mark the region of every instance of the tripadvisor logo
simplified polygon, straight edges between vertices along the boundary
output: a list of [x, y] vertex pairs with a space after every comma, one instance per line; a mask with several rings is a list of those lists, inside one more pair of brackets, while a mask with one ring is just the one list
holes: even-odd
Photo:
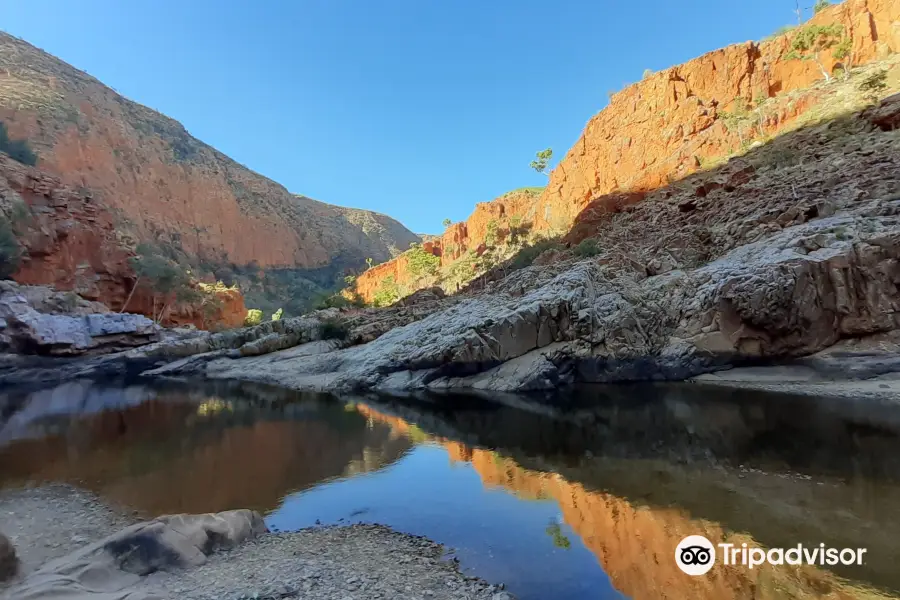
[[738, 545], [730, 543], [721, 543], [715, 546], [705, 537], [698, 535], [692, 535], [684, 538], [677, 546], [675, 552], [676, 565], [687, 574], [695, 576], [707, 573], [716, 562], [717, 546], [721, 557], [721, 563], [730, 566], [740, 565], [752, 569], [766, 563], [773, 565], [806, 565], [833, 566], [838, 564], [847, 565], [863, 565], [863, 555], [868, 551], [864, 548], [846, 548], [840, 549], [827, 547], [823, 544], [811, 547], [807, 547], [801, 544], [790, 548], [772, 548], [767, 551], [757, 547], [750, 547], [745, 543]]

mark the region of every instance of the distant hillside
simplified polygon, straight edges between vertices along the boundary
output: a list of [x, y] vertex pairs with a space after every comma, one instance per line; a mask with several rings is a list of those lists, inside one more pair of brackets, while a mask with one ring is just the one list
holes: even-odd
[[125, 98], [87, 74], [17, 38], [0, 32], [0, 120], [7, 126], [10, 138], [25, 140], [39, 155], [38, 168], [77, 188], [90, 188], [94, 198], [117, 213], [120, 227], [136, 240], [160, 245], [172, 253], [187, 256], [210, 271], [289, 270], [298, 283], [307, 271], [314, 286], [339, 280], [344, 269], [360, 270], [370, 257], [377, 264], [394, 256], [419, 238], [393, 219], [371, 212], [334, 206], [289, 193], [284, 187], [252, 171], [190, 135], [181, 124], [157, 112]]

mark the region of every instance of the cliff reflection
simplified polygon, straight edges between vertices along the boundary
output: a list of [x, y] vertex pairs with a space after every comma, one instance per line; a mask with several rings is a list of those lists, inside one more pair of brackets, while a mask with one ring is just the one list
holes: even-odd
[[[592, 552], [617, 589], [632, 598], [893, 598], [900, 585], [894, 564], [900, 525], [893, 516], [900, 501], [896, 464], [898, 441], [892, 432], [861, 423], [855, 410], [810, 410], [809, 405], [769, 407], [765, 402], [703, 402], [683, 397], [680, 390], [668, 390], [668, 410], [645, 406], [631, 398], [626, 405], [613, 400], [584, 410], [569, 405], [564, 415], [545, 405], [534, 405], [531, 412], [506, 407], [466, 409], [465, 399], [452, 399], [452, 411], [439, 402], [423, 410], [423, 405], [372, 397], [358, 410], [400, 431], [419, 428], [436, 433], [427, 439], [444, 447], [453, 461], [470, 462], [485, 486], [503, 488], [523, 498], [551, 499], [558, 504], [564, 520]], [[869, 548], [865, 566], [832, 568], [764, 566], [753, 570], [718, 565], [704, 577], [690, 577], [678, 570], [673, 558], [678, 541], [690, 534], [702, 534], [713, 542], [746, 543], [763, 547], [787, 547], [802, 544]]]
[[[333, 478], [377, 469], [401, 457], [411, 446], [406, 437], [392, 434], [389, 426], [371, 422], [355, 411], [348, 411], [339, 403], [324, 401], [318, 396], [292, 394], [263, 402], [247, 395], [246, 390], [221, 396], [203, 396], [179, 390], [165, 390], [136, 406], [86, 415], [77, 413], [31, 423], [32, 438], [15, 441], [0, 451], [0, 486], [18, 485], [27, 482], [61, 481], [76, 484], [148, 515], [184, 512], [208, 512], [244, 507], [266, 512], [276, 507], [284, 496]], [[36, 435], [43, 427], [45, 436], [37, 439]]]

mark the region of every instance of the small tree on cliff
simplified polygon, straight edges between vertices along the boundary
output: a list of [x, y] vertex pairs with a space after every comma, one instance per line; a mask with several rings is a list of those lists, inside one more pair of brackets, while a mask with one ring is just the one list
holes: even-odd
[[442, 222], [442, 224], [445, 229], [451, 226], [453, 224], [452, 223], [451, 219], [447, 218], [445, 218]]
[[536, 159], [530, 163], [530, 167], [539, 173], [549, 176], [548, 168], [550, 159], [552, 158], [553, 152], [551, 148], [546, 149], [536, 153]]
[[842, 41], [843, 26], [839, 24], [830, 25], [809, 25], [800, 29], [794, 36], [791, 45], [791, 51], [784, 57], [790, 60], [811, 60], [816, 63], [826, 80], [830, 81], [831, 77], [818, 57], [819, 53], [834, 47], [833, 56], [838, 59], [849, 56], [849, 44]]
[[813, 10], [814, 14], [817, 14], [823, 10], [831, 6], [831, 2], [828, 0], [817, 0], [813, 6]]
[[422, 245], [414, 243], [405, 254], [408, 260], [408, 271], [413, 277], [418, 278], [425, 276], [432, 276], [436, 275], [440, 266], [440, 258], [424, 249]]
[[22, 251], [12, 226], [7, 217], [0, 212], [0, 279], [5, 279], [12, 276], [18, 268], [22, 255]]
[[149, 244], [140, 244], [137, 248], [136, 256], [130, 259], [131, 266], [137, 276], [134, 286], [122, 308], [122, 313], [126, 309], [137, 288], [143, 283], [147, 284], [151, 291], [153, 300], [152, 317], [157, 323], [162, 320], [173, 303], [191, 303], [200, 300], [200, 292], [193, 286], [189, 272], [176, 263], [164, 257], [159, 251]]

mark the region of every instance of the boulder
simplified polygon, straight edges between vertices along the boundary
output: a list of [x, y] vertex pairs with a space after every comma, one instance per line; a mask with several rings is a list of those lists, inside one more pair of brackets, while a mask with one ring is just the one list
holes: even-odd
[[50, 597], [60, 600], [163, 600], [163, 596], [140, 584], [143, 577], [159, 570], [199, 566], [205, 563], [209, 555], [220, 549], [231, 548], [266, 531], [266, 527], [259, 513], [248, 510], [235, 510], [215, 514], [166, 516], [133, 525], [104, 539], [81, 548], [68, 555], [47, 563], [11, 590], [9, 597], [19, 600], [36, 600]]

